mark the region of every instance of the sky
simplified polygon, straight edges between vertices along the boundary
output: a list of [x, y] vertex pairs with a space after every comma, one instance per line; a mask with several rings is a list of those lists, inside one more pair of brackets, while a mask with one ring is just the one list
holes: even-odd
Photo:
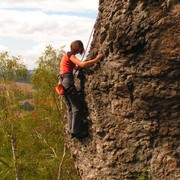
[[50, 45], [54, 48], [57, 49], [65, 46], [64, 50], [68, 51], [71, 42], [78, 39], [83, 41], [85, 47], [86, 47], [98, 13], [98, 4], [99, 0], [1, 0], [0, 3], [0, 52], [8, 51], [11, 56], [19, 56], [28, 69], [33, 69], [37, 67], [36, 62], [45, 50], [46, 45]]

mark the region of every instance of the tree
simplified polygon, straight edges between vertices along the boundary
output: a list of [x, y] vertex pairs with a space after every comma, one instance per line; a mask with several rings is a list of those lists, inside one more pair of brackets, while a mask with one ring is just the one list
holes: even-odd
[[[69, 150], [65, 146], [64, 130], [65, 122], [64, 113], [65, 109], [63, 103], [60, 107], [61, 101], [55, 91], [55, 87], [58, 81], [59, 61], [63, 53], [63, 48], [59, 51], [55, 50], [50, 46], [48, 46], [43, 54], [38, 61], [38, 66], [32, 77], [32, 82], [35, 89], [32, 94], [23, 91], [15, 86], [16, 79], [20, 76], [25, 76], [27, 71], [26, 67], [21, 62], [19, 58], [13, 57], [9, 57], [8, 53], [2, 53], [0, 61], [1, 82], [0, 87], [0, 167], [0, 177], [3, 179], [25, 179], [32, 180], [37, 179], [41, 180], [50, 179], [79, 179], [74, 168], [73, 162], [72, 162]], [[33, 96], [33, 108], [23, 108], [22, 104], [26, 104], [28, 98]]]
[[[32, 77], [32, 82], [34, 86], [38, 91], [37, 90], [37, 94], [39, 98], [37, 100], [39, 104], [44, 103], [51, 105], [52, 102], [55, 106], [60, 116], [61, 116], [60, 108], [59, 103], [58, 97], [55, 91], [56, 90], [54, 90], [58, 80], [59, 68], [59, 61], [61, 58], [64, 52], [63, 47], [58, 51], [54, 49], [50, 46], [47, 46], [43, 56], [41, 56], [37, 62], [38, 63], [38, 67], [35, 71], [33, 76]], [[44, 101], [43, 103], [41, 100], [42, 98]], [[45, 101], [46, 98], [46, 103]]]
[[2, 145], [0, 150], [0, 154], [4, 155], [0, 157], [0, 163], [1, 161], [0, 168], [2, 164], [6, 167], [5, 170], [9, 175], [13, 177], [14, 176], [16, 180], [20, 179], [19, 174], [19, 170], [17, 164], [17, 148], [16, 150], [17, 140], [16, 136], [17, 132], [16, 121], [18, 117], [17, 115], [18, 109], [18, 105], [16, 101], [15, 92], [13, 88], [13, 82], [15, 82], [18, 77], [26, 77], [27, 73], [27, 68], [21, 62], [19, 57], [10, 57], [8, 53], [9, 52], [5, 52], [0, 54], [0, 80], [1, 84], [0, 95], [0, 127], [2, 139]]
[[18, 77], [24, 77], [24, 79], [27, 75], [28, 70], [27, 70], [26, 66], [22, 63], [19, 57], [14, 57], [16, 56], [10, 57], [8, 53], [9, 52], [4, 52], [0, 53], [0, 80], [5, 83], [11, 81], [16, 81]]
[[[66, 123], [64, 118], [65, 108], [60, 97], [59, 97], [55, 91], [55, 87], [58, 81], [59, 67], [60, 60], [64, 53], [63, 47], [58, 51], [54, 49], [50, 46], [47, 46], [45, 51], [43, 55], [39, 58], [38, 62], [38, 66], [34, 73], [32, 77], [32, 82], [36, 90], [36, 94], [34, 95], [35, 101], [35, 108], [36, 118], [39, 122], [39, 124], [36, 128], [36, 138], [40, 141], [41, 145], [46, 147], [48, 151], [52, 161], [56, 161], [55, 163], [51, 164], [52, 168], [50, 174], [51, 179], [53, 174], [54, 178], [62, 179], [78, 178], [76, 173], [74, 169], [73, 163], [70, 156], [70, 153], [66, 147], [64, 136], [64, 127]], [[41, 165], [46, 168], [47, 164], [47, 160], [45, 165]]]

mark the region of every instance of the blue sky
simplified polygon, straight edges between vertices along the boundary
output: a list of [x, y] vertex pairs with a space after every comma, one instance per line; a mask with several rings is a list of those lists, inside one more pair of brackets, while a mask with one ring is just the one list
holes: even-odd
[[36, 67], [35, 63], [45, 49], [46, 45], [51, 45], [55, 48], [59, 48], [65, 45], [65, 50], [68, 50], [70, 43], [74, 40], [79, 39], [83, 40], [85, 47], [88, 40], [96, 19], [98, 12], [98, 0], [30, 0], [5, 0], [4, 2], [0, 1], [0, 26], [1, 24], [0, 33], [0, 52], [4, 51], [8, 51], [11, 55], [16, 56], [20, 56], [25, 65], [27, 65], [28, 69], [32, 69]]

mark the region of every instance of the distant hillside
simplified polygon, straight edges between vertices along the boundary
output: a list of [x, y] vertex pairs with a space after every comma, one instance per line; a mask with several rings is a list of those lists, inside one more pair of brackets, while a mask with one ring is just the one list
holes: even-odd
[[[29, 83], [25, 82], [27, 83], [19, 82], [14, 82], [16, 83], [11, 83], [11, 87], [13, 88], [14, 86], [21, 90], [22, 91], [28, 93], [32, 93], [33, 91], [33, 85]], [[0, 89], [3, 89], [5, 86], [5, 84], [1, 83], [0, 84]]]
[[30, 93], [33, 92], [33, 85], [28, 83], [18, 82], [15, 83], [17, 87], [21, 89], [22, 91]]
[[28, 74], [27, 78], [23, 78], [23, 77], [18, 78], [17, 82], [27, 83], [31, 83], [31, 77], [34, 73], [34, 70], [28, 70]]

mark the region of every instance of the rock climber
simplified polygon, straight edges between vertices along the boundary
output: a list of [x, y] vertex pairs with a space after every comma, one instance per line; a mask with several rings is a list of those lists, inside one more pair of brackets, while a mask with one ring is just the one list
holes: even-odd
[[88, 67], [92, 65], [102, 59], [104, 55], [102, 53], [97, 55], [95, 58], [84, 62], [80, 61], [76, 56], [78, 54], [82, 55], [84, 53], [84, 47], [82, 41], [78, 40], [76, 40], [71, 43], [69, 52], [65, 53], [60, 62], [60, 71], [61, 83], [65, 91], [64, 98], [67, 109], [67, 121], [68, 133], [70, 133], [72, 137], [80, 138], [84, 138], [88, 137], [88, 132], [83, 129], [83, 109], [78, 92], [77, 87], [76, 89], [75, 84], [73, 72], [77, 67], [79, 68], [83, 68]]

